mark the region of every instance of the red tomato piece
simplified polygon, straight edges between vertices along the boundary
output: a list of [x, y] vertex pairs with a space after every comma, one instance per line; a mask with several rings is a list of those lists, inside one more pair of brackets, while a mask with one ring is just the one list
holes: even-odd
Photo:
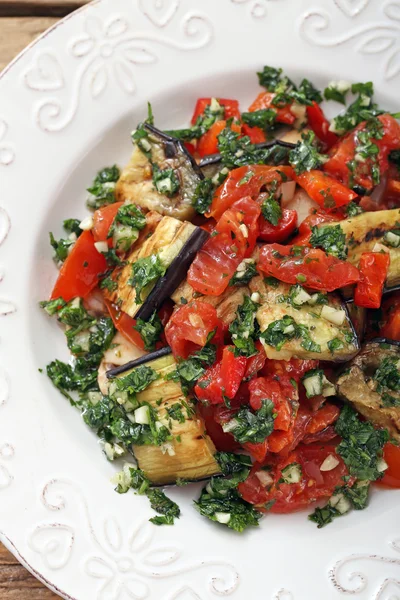
[[273, 167], [262, 165], [253, 165], [238, 168], [231, 171], [224, 183], [217, 189], [211, 205], [210, 210], [206, 215], [219, 219], [227, 209], [231, 207], [236, 201], [249, 195], [253, 200], [257, 200], [263, 187], [267, 187], [275, 182], [279, 185], [284, 181], [295, 178], [293, 168], [286, 166]]
[[320, 362], [316, 360], [311, 360], [293, 359], [293, 358], [288, 361], [275, 360], [271, 359], [268, 360], [264, 369], [263, 370], [263, 374], [273, 375], [279, 377], [286, 376], [290, 379], [294, 379], [298, 383], [307, 371], [318, 368]]
[[388, 469], [386, 470], [383, 478], [375, 483], [393, 488], [400, 488], [400, 447], [390, 443], [387, 443], [384, 448], [384, 459], [388, 465]]
[[300, 245], [309, 246], [309, 241], [311, 237], [312, 233], [312, 227], [316, 226], [322, 223], [335, 222], [339, 220], [338, 216], [320, 212], [315, 213], [310, 215], [300, 224], [299, 229], [298, 235], [291, 240], [292, 245]]
[[266, 362], [267, 358], [264, 348], [260, 341], [256, 341], [255, 345], [258, 353], [247, 359], [247, 365], [245, 374], [245, 378], [249, 380], [257, 374], [264, 366]]
[[175, 357], [186, 358], [194, 351], [204, 346], [207, 342], [208, 337], [211, 332], [217, 329], [220, 324], [217, 314], [216, 309], [208, 303], [199, 301], [194, 301], [186, 305], [179, 307], [172, 315], [165, 329], [165, 334], [168, 345], [170, 346]]
[[[357, 137], [358, 133], [366, 128], [366, 122], [363, 122], [343, 138], [331, 149], [330, 158], [323, 166], [324, 171], [335, 177], [348, 186], [352, 183], [354, 185], [358, 185], [368, 190], [372, 189], [375, 185], [373, 180], [372, 173], [373, 162], [370, 158], [364, 161], [356, 161], [355, 169], [351, 172], [348, 166], [349, 162], [354, 160], [358, 143]], [[379, 147], [379, 153], [377, 157], [380, 170], [381, 176], [388, 170], [389, 162], [388, 158], [391, 151], [400, 147], [400, 126], [394, 117], [388, 114], [377, 116], [383, 127], [383, 138], [379, 140], [373, 139], [371, 141]]]
[[[219, 104], [224, 107], [224, 116], [225, 120], [232, 118], [236, 119], [240, 119], [239, 101], [231, 99], [217, 98]], [[195, 126], [198, 117], [203, 115], [206, 108], [211, 105], [212, 97], [208, 98], [201, 98], [197, 100], [196, 106], [191, 120], [191, 124]]]
[[221, 233], [209, 239], [197, 254], [188, 272], [187, 281], [196, 291], [204, 295], [208, 295], [217, 296], [223, 293], [228, 286], [231, 279], [240, 263], [244, 258], [244, 253], [240, 247], [234, 242], [229, 234], [225, 233]]
[[290, 428], [294, 419], [295, 413], [294, 401], [295, 391], [294, 387], [290, 384], [290, 388], [283, 387], [282, 382], [277, 380], [272, 377], [261, 377], [251, 380], [249, 384], [250, 398], [250, 404], [254, 411], [261, 408], [263, 400], [272, 400], [277, 414], [274, 424], [274, 429], [279, 430], [288, 431]]
[[381, 303], [383, 289], [387, 276], [388, 269], [390, 264], [390, 254], [385, 252], [381, 253], [367, 252], [361, 255], [359, 266], [361, 277], [356, 287], [354, 297], [355, 304], [367, 308], [379, 308]]
[[252, 253], [255, 247], [257, 239], [259, 235], [259, 219], [261, 212], [260, 206], [253, 200], [249, 196], [237, 201], [222, 215], [217, 224], [215, 230], [221, 233], [226, 233], [230, 234], [233, 242], [240, 247], [240, 251], [245, 257], [249, 257]]
[[[337, 486], [341, 485], [343, 476], [347, 474], [347, 469], [341, 457], [337, 455], [333, 444], [315, 444], [311, 445], [301, 445], [283, 461], [279, 462], [275, 469], [270, 472], [273, 481], [265, 486], [262, 482], [264, 478], [256, 476], [259, 470], [255, 465], [246, 481], [239, 485], [239, 492], [246, 501], [259, 506], [268, 502], [275, 501], [270, 512], [281, 513], [286, 513], [298, 511], [321, 499], [330, 497]], [[282, 470], [291, 463], [298, 463], [301, 468], [301, 479], [299, 483], [279, 483], [282, 477]], [[321, 471], [320, 466], [329, 455], [333, 455], [338, 461], [338, 465], [330, 471]]]
[[255, 460], [260, 463], [264, 461], [267, 455], [268, 449], [268, 438], [262, 442], [258, 443], [252, 443], [248, 442], [243, 444], [243, 448], [250, 453], [251, 457]]
[[[226, 128], [227, 124], [225, 120], [221, 120], [216, 122], [198, 141], [197, 150], [200, 156], [202, 157], [213, 154], [218, 153], [218, 137], [222, 131]], [[231, 130], [237, 133], [241, 133], [241, 127], [233, 123], [229, 126]]]
[[63, 298], [64, 301], [68, 302], [76, 297], [84, 297], [88, 295], [90, 291], [98, 285], [100, 276], [107, 270], [107, 262], [104, 256], [98, 252], [94, 245], [95, 241], [91, 231], [84, 231], [79, 237], [61, 268], [55, 285], [51, 295], [51, 299]]
[[204, 374], [198, 381], [194, 389], [196, 397], [201, 400], [215, 404], [220, 404], [224, 403], [224, 396], [232, 400], [237, 392], [242, 382], [246, 368], [247, 359], [244, 357], [235, 357], [232, 346], [228, 346], [223, 349], [222, 359], [214, 365], [208, 368]]
[[282, 107], [278, 107], [274, 106], [272, 102], [276, 95], [277, 94], [265, 91], [260, 93], [252, 104], [249, 108], [249, 112], [254, 112], [258, 110], [265, 109], [270, 109], [274, 110], [277, 114], [277, 122], [291, 125], [295, 122], [296, 118], [294, 114], [290, 110], [293, 103], [292, 102]]
[[109, 301], [105, 300], [106, 305], [115, 327], [127, 340], [137, 347], [143, 350], [145, 349], [143, 340], [139, 332], [135, 330], [136, 320], [131, 317], [126, 313], [120, 310], [113, 304]]
[[396, 292], [387, 296], [386, 295], [382, 303], [382, 318], [383, 324], [380, 330], [379, 337], [400, 341], [400, 292]]
[[260, 231], [259, 238], [268, 243], [281, 243], [286, 241], [295, 230], [297, 225], [297, 214], [296, 210], [284, 209], [282, 211], [282, 217], [276, 226], [272, 224], [262, 216], [260, 218]]
[[306, 191], [308, 195], [324, 209], [328, 212], [335, 209], [348, 204], [357, 197], [357, 194], [333, 178], [318, 170], [312, 170], [296, 176], [297, 183]]
[[314, 100], [312, 106], [307, 106], [307, 111], [308, 125], [314, 132], [320, 141], [323, 143], [325, 150], [329, 150], [332, 146], [336, 144], [339, 139], [337, 135], [329, 130], [330, 124], [322, 109]]
[[248, 136], [253, 144], [257, 144], [262, 143], [266, 141], [266, 137], [265, 133], [261, 128], [257, 127], [250, 127], [250, 126], [246, 124], [242, 124], [242, 132], [243, 136]]
[[124, 202], [116, 202], [116, 203], [108, 205], [99, 209], [94, 212], [93, 217], [93, 235], [95, 241], [108, 241], [110, 248], [112, 244], [112, 240], [108, 238], [109, 231], [113, 223], [118, 211], [120, 207], [124, 205]]
[[340, 409], [335, 405], [331, 403], [326, 402], [312, 417], [306, 429], [306, 434], [314, 434], [322, 431], [337, 420], [340, 414]]
[[359, 281], [360, 277], [358, 269], [349, 263], [328, 255], [323, 250], [304, 247], [283, 246], [276, 244], [262, 246], [258, 266], [263, 273], [275, 277], [281, 281], [293, 284], [300, 283], [317, 290], [332, 291]]
[[215, 420], [215, 405], [208, 405], [202, 402], [198, 402], [198, 409], [205, 422], [206, 431], [211, 438], [218, 451], [233, 452], [240, 448], [240, 444], [236, 442], [232, 435], [224, 432], [220, 423]]

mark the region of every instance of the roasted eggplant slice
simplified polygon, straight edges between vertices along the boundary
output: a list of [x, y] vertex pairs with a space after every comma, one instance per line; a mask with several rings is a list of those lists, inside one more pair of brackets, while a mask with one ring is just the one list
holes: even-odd
[[377, 426], [386, 428], [394, 439], [400, 442], [400, 343], [390, 340], [377, 339], [367, 343], [359, 354], [351, 363], [338, 379], [338, 393], [345, 400], [349, 402], [368, 420], [372, 422]]
[[[191, 401], [186, 399], [179, 383], [167, 378], [176, 368], [176, 363], [170, 351], [158, 351], [129, 364], [130, 370], [123, 370], [123, 376], [127, 376], [139, 366], [144, 364], [157, 372], [159, 378], [151, 383], [144, 391], [137, 394], [137, 399], [140, 404], [148, 403], [156, 410], [161, 423], [168, 427], [173, 437], [172, 441], [168, 443], [168, 448], [152, 445], [134, 446], [133, 451], [138, 463], [139, 468], [143, 470], [152, 483], [159, 485], [175, 483], [178, 478], [193, 481], [207, 478], [220, 472], [219, 467], [214, 457], [216, 450], [212, 441], [206, 432], [203, 420], [197, 415], [195, 407]], [[113, 370], [106, 375], [122, 375], [121, 369]], [[178, 420], [172, 416], [177, 409], [181, 418]]]
[[346, 303], [346, 304], [349, 315], [358, 339], [361, 344], [364, 337], [366, 328], [366, 324], [367, 312], [365, 308], [358, 306], [352, 302]]
[[[280, 147], [285, 149], [290, 150], [294, 149], [298, 140], [301, 139], [301, 135], [298, 135], [298, 132], [295, 132], [296, 136], [296, 141], [290, 137], [288, 137], [288, 134], [285, 134], [282, 139], [276, 139], [269, 141], [255, 144], [255, 148], [260, 150], [267, 149], [271, 149], [276, 147]], [[205, 157], [199, 162], [199, 166], [208, 177], [212, 171], [207, 170], [212, 166], [214, 167], [220, 163], [222, 158], [220, 154], [214, 154]]]
[[[393, 209], [384, 211], [366, 212], [354, 217], [340, 222], [339, 224], [346, 236], [346, 243], [348, 250], [348, 261], [354, 265], [358, 266], [361, 254], [365, 252], [379, 251], [377, 244], [384, 244], [385, 249], [390, 253], [390, 265], [385, 290], [390, 291], [400, 284], [400, 236], [392, 232], [400, 229], [400, 209]], [[346, 299], [352, 297], [352, 288], [347, 288], [342, 292]], [[397, 243], [398, 238], [399, 246], [391, 245]]]
[[[165, 134], [150, 125], [145, 124], [142, 129], [148, 134], [141, 142], [141, 148], [136, 144], [129, 163], [122, 172], [116, 187], [116, 196], [119, 201], [127, 201], [132, 202], [148, 210], [155, 210], [164, 215], [171, 216], [182, 220], [194, 218], [195, 212], [191, 204], [194, 192], [199, 182], [204, 176], [201, 170], [186, 149], [182, 142]], [[165, 173], [166, 177], [155, 182], [152, 180], [156, 170], [160, 173]], [[175, 181], [175, 186], [171, 186], [171, 176]], [[170, 170], [170, 177], [166, 176]]]
[[[115, 291], [105, 292], [107, 299], [118, 306], [122, 310], [134, 318], [140, 310], [142, 315], [150, 316], [153, 312], [171, 292], [173, 285], [178, 285], [185, 275], [188, 266], [207, 236], [202, 230], [191, 223], [181, 221], [172, 217], [164, 216], [157, 225], [153, 233], [139, 245], [136, 243], [133, 251], [127, 259], [127, 264], [116, 272], [113, 277], [117, 284]], [[150, 295], [160, 278], [164, 278], [165, 289], [158, 292], [158, 296]], [[184, 267], [177, 270], [175, 259], [180, 255]], [[141, 289], [140, 281], [147, 284]], [[165, 285], [170, 278], [171, 284]], [[171, 269], [172, 264], [176, 265]]]
[[196, 300], [210, 304], [216, 308], [218, 317], [227, 325], [231, 324], [235, 318], [238, 307], [243, 304], [245, 296], [250, 296], [250, 291], [247, 286], [237, 287], [228, 287], [226, 291], [219, 296], [203, 296], [197, 294], [187, 281], [183, 281], [170, 298], [178, 305], [182, 305], [192, 301]]
[[209, 236], [208, 232], [198, 227], [196, 227], [192, 234], [170, 265], [164, 276], [160, 278], [142, 306], [138, 311], [136, 317], [145, 320], [149, 319], [153, 313], [166, 299], [172, 295], [184, 279], [191, 264], [196, 254], [207, 240]]
[[307, 291], [299, 285], [293, 286], [275, 281], [270, 285], [260, 277], [255, 277], [250, 281], [249, 286], [252, 293], [258, 295], [257, 301], [260, 305], [256, 315], [261, 332], [261, 340], [269, 359], [288, 360], [292, 358], [307, 359], [316, 359], [328, 361], [343, 362], [353, 358], [359, 349], [359, 343], [345, 305], [337, 294], [316, 294]]

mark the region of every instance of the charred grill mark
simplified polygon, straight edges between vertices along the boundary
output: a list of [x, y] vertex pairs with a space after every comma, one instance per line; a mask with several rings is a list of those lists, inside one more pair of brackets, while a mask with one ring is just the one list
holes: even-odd
[[378, 239], [383, 237], [385, 235], [386, 231], [385, 229], [379, 227], [374, 229], [373, 229], [367, 233], [365, 237], [365, 241], [368, 242], [374, 239]]

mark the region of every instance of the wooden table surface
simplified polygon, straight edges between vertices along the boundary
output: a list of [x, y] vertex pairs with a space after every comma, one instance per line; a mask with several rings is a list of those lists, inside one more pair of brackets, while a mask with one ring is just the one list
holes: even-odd
[[[27, 45], [59, 19], [80, 6], [88, 2], [88, 0], [0, 0], [0, 71]], [[8, 551], [0, 544], [0, 600], [55, 600], [59, 598], [28, 573]]]

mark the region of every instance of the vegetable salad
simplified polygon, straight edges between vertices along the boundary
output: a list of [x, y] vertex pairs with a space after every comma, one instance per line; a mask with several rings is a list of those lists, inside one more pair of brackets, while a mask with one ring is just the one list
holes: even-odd
[[[400, 114], [393, 114], [374, 103], [373, 83], [332, 82], [321, 92], [307, 78], [296, 84], [278, 68], [266, 66], [257, 74], [261, 90], [246, 112], [236, 99], [199, 98], [188, 128], [166, 131], [157, 128], [150, 103], [147, 118], [132, 133], [133, 153], [126, 167], [110, 166], [99, 171], [88, 190], [88, 216], [64, 221], [64, 238], [49, 237], [59, 271], [50, 299], [40, 305], [63, 326], [71, 358], [69, 364], [56, 359], [47, 366], [47, 374], [56, 388], [82, 413], [83, 420], [98, 436], [106, 458], [122, 465], [113, 479], [117, 492], [145, 494], [156, 514], [151, 520], [155, 525], [171, 525], [180, 515], [179, 506], [168, 498], [162, 487], [205, 480], [204, 489], [193, 504], [202, 516], [239, 532], [258, 524], [263, 514], [308, 510], [310, 520], [320, 528], [352, 510], [366, 509], [372, 485], [400, 486], [400, 294], [400, 172]], [[337, 108], [337, 116], [329, 121], [324, 112], [327, 101]]]

